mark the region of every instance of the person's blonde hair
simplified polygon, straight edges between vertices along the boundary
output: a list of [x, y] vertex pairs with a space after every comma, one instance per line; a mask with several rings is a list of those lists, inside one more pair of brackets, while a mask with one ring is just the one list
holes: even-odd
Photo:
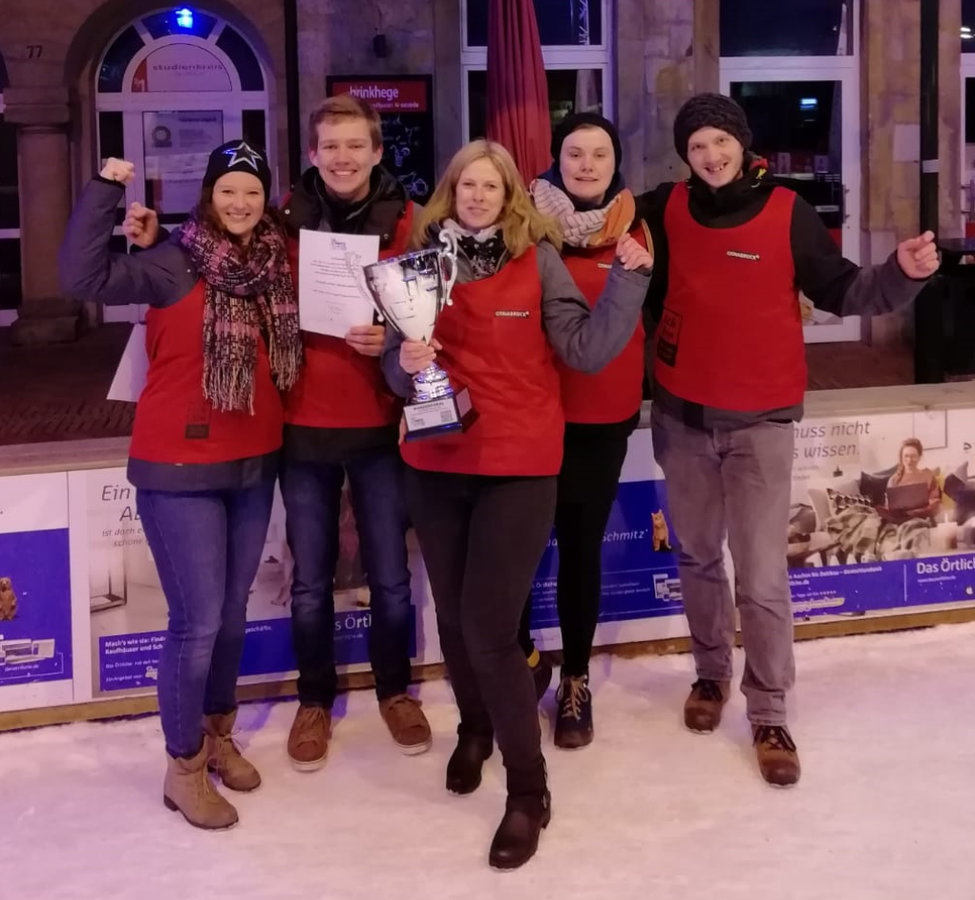
[[555, 220], [538, 212], [535, 208], [509, 152], [500, 144], [482, 139], [478, 139], [461, 148], [452, 158], [428, 202], [415, 220], [411, 243], [414, 248], [422, 248], [428, 244], [430, 227], [441, 223], [448, 218], [457, 219], [456, 202], [456, 187], [462, 173], [468, 166], [481, 159], [489, 160], [500, 174], [504, 185], [505, 197], [498, 221], [506, 247], [513, 257], [519, 257], [531, 246], [545, 239], [561, 250], [562, 240], [561, 228]]
[[324, 122], [340, 122], [358, 119], [365, 121], [368, 127], [374, 151], [382, 146], [382, 125], [378, 112], [367, 102], [350, 94], [341, 94], [321, 102], [311, 111], [308, 122], [307, 139], [309, 151], [316, 151], [319, 144], [319, 125]]

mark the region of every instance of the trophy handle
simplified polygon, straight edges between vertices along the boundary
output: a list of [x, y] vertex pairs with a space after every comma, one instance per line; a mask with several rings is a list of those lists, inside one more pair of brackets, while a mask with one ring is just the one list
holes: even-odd
[[449, 270], [444, 273], [446, 281], [443, 303], [445, 305], [452, 305], [451, 292], [458, 274], [458, 264], [457, 260], [458, 246], [456, 235], [447, 229], [440, 229], [439, 239], [445, 246], [439, 252], [440, 261], [443, 268]]

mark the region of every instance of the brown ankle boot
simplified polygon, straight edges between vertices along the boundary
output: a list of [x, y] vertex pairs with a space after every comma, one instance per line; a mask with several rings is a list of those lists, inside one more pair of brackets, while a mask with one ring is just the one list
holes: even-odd
[[786, 726], [752, 725], [753, 740], [761, 773], [765, 781], [775, 786], [788, 787], [798, 782], [801, 774], [800, 762], [795, 742]]
[[225, 787], [235, 791], [250, 792], [259, 787], [262, 779], [255, 767], [242, 756], [232, 736], [237, 710], [225, 714], [204, 716], [204, 728], [208, 750], [208, 768], [218, 775]]
[[716, 681], [708, 679], [699, 679], [693, 683], [690, 693], [684, 704], [684, 723], [689, 730], [700, 733], [711, 733], [720, 723], [723, 706], [727, 703], [730, 693], [730, 683], [726, 681]]
[[208, 748], [205, 740], [200, 750], [193, 758], [170, 757], [167, 753], [167, 770], [164, 782], [164, 803], [168, 809], [180, 812], [191, 825], [205, 830], [227, 830], [238, 823], [237, 810], [220, 794], [211, 782], [207, 769]]

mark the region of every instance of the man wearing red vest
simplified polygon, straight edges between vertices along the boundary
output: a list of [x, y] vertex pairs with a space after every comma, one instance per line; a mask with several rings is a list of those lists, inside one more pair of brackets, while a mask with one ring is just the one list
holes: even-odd
[[[370, 591], [371, 620], [369, 650], [380, 711], [396, 745], [407, 754], [421, 753], [430, 747], [431, 731], [418, 702], [407, 691], [411, 673], [409, 649], [412, 624], [411, 591], [405, 534], [409, 526], [403, 490], [403, 465], [397, 444], [401, 405], [387, 387], [380, 366], [384, 326], [366, 323], [353, 329], [344, 339], [304, 332], [304, 370], [285, 400], [284, 446], [280, 480], [285, 507], [288, 543], [295, 561], [292, 589], [292, 630], [299, 675], [297, 683], [300, 705], [289, 736], [288, 753], [294, 767], [308, 772], [325, 764], [336, 688], [333, 585], [339, 551], [340, 504], [344, 481], [348, 478], [363, 562]], [[383, 151], [380, 119], [373, 107], [349, 94], [327, 99], [310, 114], [307, 151], [313, 166], [307, 170], [282, 209], [293, 238], [304, 229], [380, 236], [381, 258], [404, 252], [412, 223], [413, 205], [396, 179], [380, 165]]]
[[[683, 603], [690, 627], [697, 677], [684, 707], [684, 722], [690, 730], [707, 733], [716, 727], [729, 696], [737, 599], [746, 658], [742, 685], [761, 774], [770, 784], [792, 785], [800, 778], [799, 754], [786, 724], [786, 694], [794, 683], [793, 624], [786, 557], [795, 422], [801, 418], [807, 376], [799, 297], [800, 289], [819, 308], [843, 316], [885, 313], [912, 300], [939, 263], [931, 232], [901, 243], [884, 265], [861, 268], [843, 258], [814, 209], [794, 193], [767, 178], [765, 163], [747, 150], [752, 136], [743, 110], [729, 97], [704, 93], [686, 102], [674, 122], [675, 147], [693, 173], [686, 182], [662, 185], [638, 199], [637, 210], [654, 226], [655, 270], [649, 297], [656, 321], [652, 430], [655, 456], [665, 475], [671, 514], [680, 546], [679, 568]], [[734, 598], [723, 567], [723, 540], [727, 536], [735, 570], [736, 589]]]

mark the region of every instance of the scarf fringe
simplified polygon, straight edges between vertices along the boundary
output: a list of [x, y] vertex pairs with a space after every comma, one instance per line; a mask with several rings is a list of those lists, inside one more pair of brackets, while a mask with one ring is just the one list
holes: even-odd
[[246, 250], [193, 218], [180, 228], [179, 243], [187, 250], [205, 283], [205, 304], [203, 334], [204, 369], [203, 378], [203, 396], [219, 411], [245, 411], [254, 415], [254, 376], [262, 330], [266, 336], [272, 376], [279, 390], [288, 390], [297, 380], [302, 360], [302, 348], [297, 307], [284, 232], [266, 215], [256, 229]]

